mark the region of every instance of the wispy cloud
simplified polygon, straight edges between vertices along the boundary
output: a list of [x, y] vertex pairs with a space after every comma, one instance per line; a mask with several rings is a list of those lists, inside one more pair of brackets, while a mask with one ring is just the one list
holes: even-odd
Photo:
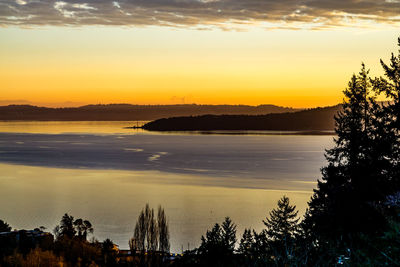
[[215, 26], [226, 29], [252, 24], [260, 24], [270, 28], [300, 29], [305, 27], [315, 29], [320, 29], [345, 26], [354, 26], [376, 24], [396, 24], [400, 22], [400, 1], [396, 0], [269, 0], [118, 0], [114, 1], [104, 0], [65, 0], [61, 1], [41, 0], [0, 0], [0, 25], [4, 27], [13, 25], [26, 26], [57, 25], [62, 26], [102, 25], [141, 26], [150, 25], [180, 27], [192, 27], [202, 29]]

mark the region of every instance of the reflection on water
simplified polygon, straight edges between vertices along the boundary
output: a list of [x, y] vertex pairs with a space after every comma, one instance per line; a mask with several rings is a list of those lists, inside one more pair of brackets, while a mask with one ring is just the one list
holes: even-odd
[[[330, 136], [280, 136], [268, 135], [256, 136], [198, 135], [147, 133], [132, 134], [132, 128], [125, 134], [123, 127], [131, 126], [132, 122], [42, 122], [31, 122], [29, 127], [23, 122], [0, 122], [0, 176], [0, 217], [16, 228], [32, 228], [44, 225], [50, 230], [56, 225], [65, 212], [91, 221], [95, 228], [95, 236], [101, 240], [109, 237], [123, 248], [128, 248], [128, 239], [132, 236], [134, 225], [141, 208], [148, 202], [153, 208], [160, 204], [165, 207], [170, 222], [172, 251], [180, 252], [182, 244], [185, 248], [199, 245], [201, 235], [216, 222], [221, 222], [225, 216], [230, 216], [238, 225], [238, 234], [241, 235], [245, 227], [262, 228], [262, 221], [283, 194], [287, 194], [303, 212], [319, 174], [319, 169], [324, 163], [323, 150], [333, 144]], [[75, 134], [58, 134], [68, 132]]]
[[49, 133], [53, 134], [66, 133], [90, 133], [113, 134], [128, 134], [138, 132], [142, 132], [142, 130], [136, 129], [129, 129], [126, 127], [141, 126], [149, 121], [39, 121], [0, 121], [0, 132], [19, 133]]
[[239, 234], [247, 227], [262, 228], [262, 220], [280, 197], [284, 194], [288, 195], [303, 212], [312, 190], [296, 191], [232, 188], [213, 186], [210, 180], [208, 186], [196, 186], [196, 177], [185, 175], [175, 175], [156, 172], [139, 172], [108, 170], [85, 170], [18, 166], [6, 164], [0, 164], [1, 173], [0, 180], [0, 213], [3, 219], [16, 228], [31, 228], [43, 225], [51, 230], [58, 223], [62, 215], [67, 212], [77, 217], [90, 219], [95, 228], [95, 235], [98, 239], [103, 240], [108, 237], [124, 248], [128, 248], [128, 240], [133, 234], [133, 227], [141, 209], [147, 202], [155, 207], [160, 204], [164, 205], [170, 223], [172, 251], [180, 251], [182, 244], [186, 248], [188, 242], [191, 247], [199, 245], [201, 235], [216, 222], [221, 222], [225, 216], [230, 216], [238, 225]]
[[324, 163], [323, 150], [330, 143], [332, 138], [328, 136], [256, 136], [252, 135], [242, 136], [205, 135], [139, 134], [131, 135], [65, 134], [32, 134], [0, 133], [0, 161], [10, 163], [26, 165], [71, 168], [113, 169], [126, 170], [156, 170], [164, 172], [198, 174], [204, 176], [246, 179], [277, 180], [281, 181], [286, 180], [315, 181], [315, 177], [319, 175], [319, 168]]

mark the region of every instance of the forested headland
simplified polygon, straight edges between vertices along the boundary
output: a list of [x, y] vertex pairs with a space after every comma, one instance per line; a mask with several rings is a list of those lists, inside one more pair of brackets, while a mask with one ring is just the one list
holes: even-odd
[[142, 129], [153, 131], [202, 131], [225, 130], [260, 130], [283, 131], [333, 131], [335, 123], [333, 118], [341, 108], [341, 104], [336, 106], [310, 109], [301, 111], [259, 115], [207, 115], [197, 116], [164, 118], [153, 121], [143, 125]]

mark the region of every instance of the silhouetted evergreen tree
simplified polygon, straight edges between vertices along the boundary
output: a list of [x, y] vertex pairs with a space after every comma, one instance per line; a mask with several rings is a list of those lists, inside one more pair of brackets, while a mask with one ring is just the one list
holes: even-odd
[[[375, 158], [374, 167], [380, 172], [377, 176], [376, 183], [372, 186], [377, 194], [375, 194], [376, 197], [372, 203], [376, 210], [380, 211], [386, 221], [386, 224], [382, 231], [377, 231], [374, 236], [362, 233], [361, 238], [363, 244], [367, 244], [353, 253], [354, 261], [359, 262], [365, 261], [369, 265], [400, 265], [400, 259], [399, 255], [400, 247], [400, 173], [400, 50], [397, 56], [392, 53], [390, 63], [386, 64], [381, 59], [381, 64], [384, 71], [385, 77], [375, 78], [372, 82], [374, 91], [376, 95], [385, 95], [388, 101], [375, 106], [376, 111], [373, 120], [375, 133], [374, 146], [373, 144]], [[400, 48], [400, 37], [397, 44]]]
[[[400, 191], [400, 51], [399, 49], [397, 57], [392, 53], [390, 61], [390, 64], [386, 64], [383, 60], [380, 61], [384, 71], [385, 77], [374, 78], [373, 83], [374, 91], [378, 94], [385, 94], [389, 101], [383, 105], [383, 109], [379, 117], [381, 135], [385, 137], [386, 145], [381, 149], [386, 153], [385, 156], [390, 162], [390, 167], [384, 170], [387, 177], [390, 182], [390, 186], [393, 192]], [[400, 39], [398, 38], [398, 45], [400, 49]]]
[[255, 243], [254, 243], [252, 251], [254, 259], [255, 259], [258, 264], [258, 265], [255, 266], [263, 266], [270, 261], [271, 256], [270, 258], [269, 242], [264, 230], [259, 233], [253, 230], [253, 235]]
[[234, 252], [236, 241], [236, 226], [229, 217], [226, 217], [221, 227], [217, 222], [212, 229], [206, 232], [206, 237], [202, 236], [201, 240], [201, 244], [198, 250], [201, 265], [208, 266], [230, 266], [234, 265]]
[[239, 253], [246, 257], [251, 259], [253, 255], [253, 250], [255, 242], [252, 232], [250, 229], [245, 229], [239, 244], [238, 253]]
[[283, 196], [277, 203], [278, 207], [271, 211], [268, 218], [264, 221], [263, 221], [266, 227], [265, 233], [268, 241], [270, 253], [276, 265], [283, 266], [291, 263], [294, 258], [295, 242], [295, 235], [298, 230], [298, 211], [296, 211], [296, 206], [290, 204], [289, 197]]
[[7, 232], [11, 231], [12, 228], [10, 227], [8, 223], [7, 223], [2, 220], [0, 220], [0, 232]]
[[229, 252], [228, 253], [230, 254], [234, 252], [236, 241], [236, 226], [229, 217], [228, 218], [227, 216], [222, 224], [222, 236], [224, 243], [225, 246]]
[[289, 197], [283, 196], [277, 203], [278, 207], [270, 212], [269, 216], [270, 217], [263, 221], [264, 224], [267, 228], [266, 233], [270, 240], [284, 241], [293, 238], [297, 230], [299, 218], [298, 217], [298, 212], [295, 205], [290, 205]]
[[237, 252], [240, 256], [240, 262], [239, 266], [265, 266], [271, 263], [271, 257], [269, 248], [268, 239], [264, 231], [258, 234], [255, 230], [245, 229], [241, 239], [239, 245]]
[[379, 123], [382, 112], [382, 106], [377, 104], [371, 93], [372, 85], [368, 73], [363, 63], [360, 73], [352, 76], [348, 86], [344, 91], [345, 99], [342, 111], [335, 117], [337, 138], [335, 138], [335, 148], [326, 151], [326, 158], [329, 164], [322, 168], [322, 181], [318, 181], [318, 186], [309, 204], [309, 210], [306, 214], [303, 226], [309, 228], [303, 232], [316, 240], [315, 247], [319, 252], [320, 258], [324, 257], [324, 262], [335, 262], [340, 255], [350, 256], [354, 259], [354, 251], [362, 249], [374, 249], [364, 242], [362, 236], [376, 235], [384, 229], [386, 224], [384, 217], [376, 207], [376, 203], [383, 201], [389, 192], [388, 178], [384, 169], [388, 169], [385, 149], [386, 139], [381, 135], [383, 126]]

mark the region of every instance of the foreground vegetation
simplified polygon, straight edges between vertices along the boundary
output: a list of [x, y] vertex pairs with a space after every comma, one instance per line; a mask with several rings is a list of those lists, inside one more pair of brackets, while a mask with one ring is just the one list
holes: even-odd
[[[36, 232], [21, 233], [17, 243], [7, 238], [11, 229], [6, 223], [0, 221], [0, 232], [8, 232], [5, 239], [0, 236], [1, 264], [5, 266], [195, 266], [334, 266], [339, 264], [355, 266], [400, 266], [400, 260], [400, 52], [398, 56], [392, 55], [390, 65], [381, 62], [385, 73], [385, 77], [371, 79], [364, 64], [360, 72], [352, 77], [344, 93], [343, 109], [335, 118], [337, 135], [334, 148], [326, 151], [327, 165], [322, 168], [322, 178], [309, 203], [309, 207], [301, 221], [298, 213], [287, 197], [283, 196], [264, 221], [265, 228], [259, 232], [247, 228], [238, 241], [235, 224], [228, 217], [220, 224], [215, 224], [201, 239], [201, 246], [176, 258], [169, 255], [169, 228], [164, 210], [159, 206], [157, 213], [147, 205], [139, 215], [130, 244], [130, 255], [122, 255], [110, 240], [99, 242], [95, 240], [87, 241], [87, 235], [93, 232], [93, 228], [88, 220], [76, 219], [66, 213], [54, 232], [54, 241], [52, 235], [44, 234], [43, 229], [35, 229]], [[385, 95], [390, 101], [381, 103], [376, 100], [379, 95]]]

